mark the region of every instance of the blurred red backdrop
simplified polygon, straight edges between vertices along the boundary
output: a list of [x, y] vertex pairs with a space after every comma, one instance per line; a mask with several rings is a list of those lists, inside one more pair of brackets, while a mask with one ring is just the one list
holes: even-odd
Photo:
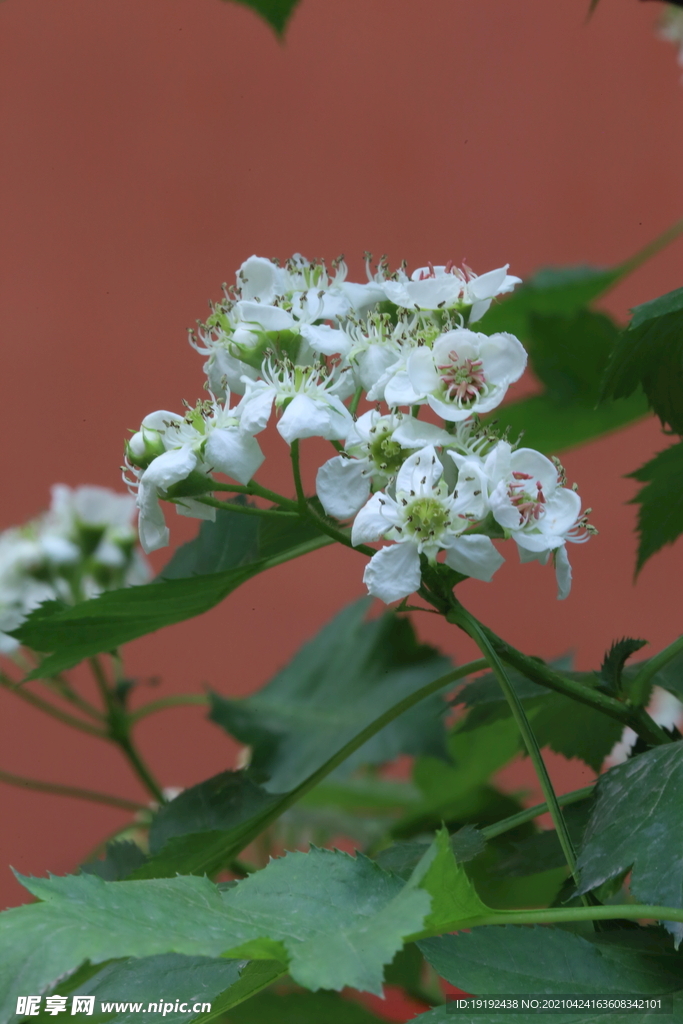
[[[0, 194], [4, 415], [2, 527], [20, 522], [45, 506], [52, 481], [118, 486], [123, 436], [146, 412], [201, 395], [201, 360], [187, 345], [185, 332], [247, 255], [348, 255], [352, 273], [360, 276], [365, 248], [414, 265], [464, 258], [480, 273], [508, 261], [521, 277], [543, 264], [587, 261], [606, 265], [632, 253], [682, 215], [683, 93], [674, 51], [651, 32], [660, 5], [603, 0], [589, 25], [583, 23], [588, 0], [302, 0], [283, 45], [247, 8], [212, 0], [8, 0], [0, 6]], [[662, 645], [678, 634], [683, 544], [655, 556], [634, 586], [633, 483], [623, 477], [668, 443], [651, 420], [569, 454], [565, 461], [602, 533], [588, 545], [571, 550], [576, 582], [568, 602], [557, 604], [552, 571], [508, 562], [493, 585], [466, 583], [462, 593], [473, 610], [519, 647], [547, 657], [572, 649], [581, 667], [592, 667], [612, 638], [629, 633]], [[130, 645], [126, 661], [133, 676], [163, 678], [154, 695], [200, 689], [205, 683], [234, 696], [257, 688], [340, 607], [362, 593], [362, 560], [350, 552], [327, 549], [252, 581], [210, 614]], [[106, 834], [126, 822], [124, 812], [1, 787], [0, 907], [25, 899], [5, 864], [26, 873], [67, 872]], [[116, 752], [54, 724], [3, 692], [1, 769], [141, 797], [140, 787]], [[140, 726], [142, 746], [163, 784], [186, 786], [235, 763], [236, 747], [195, 708], [164, 713]], [[683, 243], [679, 241], [613, 292], [606, 306], [616, 313], [679, 285]], [[461, 660], [469, 654], [466, 640], [428, 615], [415, 622], [420, 634]], [[284, 444], [276, 433], [264, 441], [269, 458], [259, 479], [288, 489]], [[551, 760], [560, 787], [581, 785], [586, 769]], [[195, 525], [173, 521], [173, 542], [188, 538]], [[507, 782], [532, 786], [526, 765]]]

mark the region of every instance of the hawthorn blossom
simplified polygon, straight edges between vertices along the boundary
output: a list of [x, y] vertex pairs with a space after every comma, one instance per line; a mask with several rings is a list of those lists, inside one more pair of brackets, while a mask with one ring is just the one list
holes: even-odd
[[414, 271], [410, 279], [384, 282], [384, 293], [390, 301], [402, 308], [434, 311], [455, 309], [465, 313], [469, 312], [468, 322], [472, 323], [480, 319], [488, 309], [495, 296], [511, 292], [521, 279], [507, 274], [509, 264], [480, 276], [475, 275], [467, 266], [457, 267], [452, 261], [443, 267], [430, 264]]
[[[198, 486], [192, 489], [195, 494], [210, 492], [210, 483], [202, 484], [202, 476], [208, 478], [213, 471], [220, 472], [245, 485], [262, 464], [264, 457], [258, 444], [252, 435], [259, 431], [247, 429], [241, 420], [238, 408], [230, 410], [228, 396], [222, 406], [215, 400], [200, 402], [183, 417], [161, 411], [146, 416], [141, 428], [128, 444], [128, 467], [133, 473], [133, 479], [126, 479], [132, 489], [137, 491], [136, 503], [139, 510], [139, 528], [142, 547], [148, 553], [168, 544], [169, 533], [159, 499], [167, 496], [170, 489], [196, 475]], [[188, 495], [183, 495], [175, 507], [179, 514], [210, 520], [215, 520], [215, 510]], [[164, 450], [157, 454], [159, 447]]]
[[566, 550], [566, 542], [581, 543], [589, 538], [584, 518], [581, 514], [581, 500], [577, 492], [564, 486], [556, 465], [540, 453], [527, 447], [513, 450], [509, 443], [501, 440], [483, 461], [451, 454], [459, 469], [459, 478], [476, 477], [482, 501], [490, 510], [495, 520], [516, 543], [523, 562], [537, 560], [544, 564], [552, 557], [558, 582], [558, 597], [563, 600], [568, 594], [571, 586], [571, 569]]
[[237, 287], [241, 298], [271, 305], [278, 298], [286, 299], [315, 318], [327, 320], [345, 316], [350, 307], [350, 302], [342, 289], [347, 273], [346, 264], [340, 259], [334, 263], [334, 274], [330, 275], [323, 261], [309, 261], [300, 254], [296, 254], [282, 266], [262, 257], [253, 256], [244, 262], [237, 273]]
[[357, 419], [346, 441], [346, 453], [330, 459], [319, 468], [316, 480], [316, 491], [325, 511], [336, 518], [345, 519], [355, 515], [368, 499], [372, 490], [380, 490], [392, 481], [412, 449], [445, 444], [450, 441], [450, 434], [438, 427], [395, 411], [383, 416], [378, 410], [370, 410]]
[[245, 394], [238, 408], [243, 429], [254, 434], [265, 428], [274, 408], [283, 411], [276, 428], [290, 446], [293, 440], [310, 437], [322, 437], [329, 440], [344, 440], [353, 428], [353, 418], [341, 399], [349, 396], [353, 386], [352, 381], [347, 381], [349, 375], [337, 366], [329, 371], [324, 367], [301, 367], [284, 360], [279, 362], [269, 359], [264, 362], [261, 373], [262, 379], [255, 381], [244, 377]]
[[212, 392], [222, 398], [227, 388], [238, 394], [244, 393], [244, 376], [257, 380], [263, 362], [267, 357], [287, 358], [297, 365], [309, 365], [317, 361], [319, 356], [344, 355], [349, 347], [348, 338], [342, 330], [323, 324], [313, 322], [315, 316], [295, 307], [289, 309], [280, 305], [269, 305], [256, 301], [242, 300], [215, 311], [205, 328], [199, 330], [199, 342], [191, 337], [191, 342], [196, 350], [209, 357], [204, 366]]
[[384, 397], [389, 406], [412, 405], [426, 402], [444, 420], [454, 422], [467, 419], [473, 415], [491, 411], [501, 403], [510, 384], [520, 378], [526, 366], [527, 356], [522, 344], [512, 334], [498, 333], [489, 336], [473, 332], [467, 329], [455, 329], [440, 335], [431, 347], [424, 345], [412, 350], [405, 363], [405, 369], [398, 369], [385, 384]]
[[384, 538], [397, 542], [389, 547], [383, 547], [372, 556], [363, 577], [369, 592], [387, 603], [406, 597], [421, 586], [420, 555], [424, 554], [433, 564], [439, 552], [444, 549], [446, 564], [464, 575], [488, 581], [503, 562], [489, 538], [480, 534], [463, 534], [473, 523], [469, 511], [470, 494], [467, 489], [451, 493], [442, 477], [443, 467], [432, 445], [415, 452], [405, 461], [397, 475], [395, 498], [386, 493], [375, 493], [356, 516], [352, 530], [352, 543], [356, 545]]

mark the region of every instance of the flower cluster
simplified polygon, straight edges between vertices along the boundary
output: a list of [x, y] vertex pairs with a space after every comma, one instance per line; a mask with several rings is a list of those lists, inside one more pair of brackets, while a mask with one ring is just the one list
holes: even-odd
[[58, 599], [71, 603], [96, 596], [105, 590], [143, 583], [149, 579], [148, 567], [137, 546], [137, 534], [134, 526], [135, 502], [129, 495], [117, 493], [103, 487], [85, 486], [74, 489], [62, 484], [53, 486], [51, 506], [47, 512], [19, 527], [10, 528], [0, 534], [0, 652], [11, 653], [20, 645], [6, 631], [17, 629], [30, 611], [45, 601]]
[[351, 523], [352, 544], [387, 541], [372, 557], [363, 576], [369, 591], [386, 602], [402, 599], [420, 586], [422, 564], [440, 559], [460, 574], [489, 581], [503, 561], [492, 540], [513, 538], [522, 560], [554, 561], [561, 598], [569, 592], [571, 576], [565, 543], [586, 540], [590, 533], [577, 491], [566, 487], [562, 468], [536, 451], [512, 444], [481, 419], [501, 404], [510, 385], [522, 376], [528, 359], [522, 344], [511, 333], [476, 330], [494, 298], [512, 290], [520, 282], [503, 267], [478, 276], [465, 266], [425, 266], [408, 275], [404, 266], [392, 274], [383, 259], [373, 272], [368, 258], [366, 283], [349, 282], [341, 259], [331, 267], [296, 256], [284, 264], [254, 255], [244, 263], [207, 320], [189, 339], [203, 357], [209, 397], [181, 415], [164, 411], [149, 414], [127, 444], [125, 479], [137, 498], [142, 546], [148, 552], [168, 543], [169, 535], [159, 498], [174, 500], [178, 513], [213, 520], [216, 510], [201, 499], [212, 490], [213, 473], [219, 472], [245, 486], [264, 460], [256, 437], [275, 414], [278, 431], [288, 444], [309, 437], [325, 437], [338, 451], [317, 470], [317, 496], [328, 516]]

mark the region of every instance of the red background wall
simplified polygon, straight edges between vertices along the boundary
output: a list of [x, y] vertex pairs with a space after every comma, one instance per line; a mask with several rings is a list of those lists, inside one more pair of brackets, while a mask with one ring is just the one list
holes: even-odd
[[[0, 276], [3, 367], [2, 526], [20, 522], [44, 507], [52, 481], [118, 486], [123, 436], [146, 412], [201, 395], [201, 361], [186, 344], [185, 332], [248, 254], [347, 256], [357, 277], [365, 248], [414, 265], [464, 258], [480, 272], [507, 262], [522, 277], [543, 263], [614, 262], [632, 253], [681, 215], [683, 91], [673, 49], [651, 34], [660, 5], [603, 0], [591, 24], [584, 26], [585, 0], [303, 0], [282, 46], [249, 10], [214, 0], [8, 0], [0, 6]], [[520, 647], [548, 657], [573, 648], [581, 667], [592, 667], [612, 638], [629, 633], [662, 645], [678, 634], [683, 544], [652, 559], [634, 587], [633, 482], [622, 478], [667, 443], [651, 420], [568, 455], [565, 461], [602, 533], [588, 546], [572, 549], [576, 583], [569, 601], [555, 603], [552, 571], [508, 561], [493, 585], [466, 583], [462, 593], [474, 611]], [[211, 614], [130, 645], [127, 665], [133, 675], [164, 677], [154, 696], [211, 686], [230, 694], [245, 694], [263, 682], [341, 606], [362, 593], [362, 560], [349, 551], [325, 550], [251, 582]], [[24, 899], [5, 864], [28, 873], [68, 872], [102, 836], [127, 820], [123, 812], [1, 787], [0, 907]], [[2, 693], [0, 769], [142, 797], [139, 786], [115, 751], [66, 730]], [[194, 708], [148, 719], [139, 731], [143, 747], [163, 784], [186, 786], [235, 763], [235, 747]], [[681, 241], [621, 285], [606, 304], [615, 312], [680, 285]], [[426, 615], [416, 624], [422, 634], [461, 660], [470, 653], [463, 638]], [[260, 479], [287, 489], [284, 443], [274, 434]], [[582, 784], [584, 768], [553, 763], [562, 787]], [[195, 527], [173, 521], [174, 543]]]

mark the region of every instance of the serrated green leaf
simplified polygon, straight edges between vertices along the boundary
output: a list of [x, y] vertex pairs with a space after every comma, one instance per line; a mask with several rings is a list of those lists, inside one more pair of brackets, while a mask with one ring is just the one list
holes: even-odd
[[431, 910], [424, 922], [423, 928], [431, 930], [452, 930], [454, 922], [472, 923], [491, 914], [491, 909], [485, 905], [479, 897], [463, 866], [455, 860], [448, 832], [445, 828], [438, 831], [432, 844], [413, 872], [409, 884], [417, 884], [432, 896]]
[[603, 398], [630, 396], [640, 384], [647, 397], [649, 404], [664, 426], [668, 426], [678, 434], [683, 434], [683, 287], [636, 307], [629, 327], [621, 336], [605, 373], [602, 390]]
[[641, 505], [638, 512], [638, 525], [639, 543], [636, 569], [638, 573], [649, 558], [667, 544], [672, 544], [683, 531], [683, 441], [661, 452], [652, 460], [628, 476], [646, 484], [630, 502]]
[[[179, 549], [157, 581], [150, 584], [113, 591], [71, 607], [49, 604], [34, 611], [16, 631], [17, 640], [31, 649], [49, 655], [27, 678], [40, 678], [72, 667], [85, 658], [117, 647], [136, 638], [203, 613], [216, 605], [244, 582], [268, 568], [331, 542], [308, 524], [304, 526], [289, 517], [280, 523], [272, 517], [267, 520], [221, 510], [215, 523], [203, 522], [198, 538]], [[215, 565], [222, 566], [221, 571], [215, 572]]]
[[603, 660], [600, 671], [601, 680], [609, 691], [619, 695], [622, 691], [622, 675], [627, 660], [635, 653], [647, 644], [646, 640], [623, 637], [620, 641], [614, 641]]
[[[683, 814], [681, 810], [681, 793], [683, 789], [683, 741], [654, 748], [611, 769], [598, 779], [595, 806], [587, 827], [578, 859], [580, 878], [579, 892], [585, 893], [632, 867], [630, 889], [634, 898], [645, 904], [683, 907]], [[683, 925], [671, 922], [668, 927], [680, 942], [683, 937]]]
[[42, 991], [87, 959], [94, 963], [115, 958], [181, 953], [185, 955], [270, 960], [274, 951], [286, 958], [292, 979], [310, 989], [352, 987], [380, 994], [383, 966], [391, 961], [407, 935], [418, 932], [430, 908], [430, 894], [387, 873], [371, 860], [313, 848], [309, 853], [290, 853], [223, 892], [205, 878], [183, 877], [145, 881], [105, 882], [93, 875], [21, 880], [41, 902], [0, 913], [0, 1020], [6, 1020], [13, 1013], [17, 994]]
[[598, 934], [593, 942], [559, 928], [504, 925], [479, 927], [469, 932], [420, 941], [419, 946], [423, 954], [439, 975], [468, 993], [481, 996], [501, 994], [528, 995], [594, 994], [601, 993], [654, 995], [683, 990], [681, 971], [682, 958], [672, 952], [649, 954], [610, 942], [600, 942]]
[[279, 993], [265, 992], [227, 1014], [224, 1024], [382, 1024], [384, 1018], [380, 1019], [360, 1004], [330, 992], [299, 992]]
[[[411, 623], [390, 613], [369, 622], [364, 620], [370, 603], [366, 598], [344, 609], [293, 657], [292, 661], [258, 692], [241, 700], [230, 700], [213, 692], [209, 718], [252, 749], [250, 767], [268, 780], [263, 787], [270, 792], [283, 792], [297, 786], [358, 732], [403, 697], [449, 669], [451, 663], [430, 646], [417, 643]], [[348, 759], [338, 774], [348, 775], [361, 764], [384, 764], [401, 754], [447, 757], [443, 699], [434, 695], [394, 721]]]
[[277, 35], [282, 36], [295, 8], [300, 0], [232, 0], [232, 1], [251, 8], [256, 13], [272, 27]]

